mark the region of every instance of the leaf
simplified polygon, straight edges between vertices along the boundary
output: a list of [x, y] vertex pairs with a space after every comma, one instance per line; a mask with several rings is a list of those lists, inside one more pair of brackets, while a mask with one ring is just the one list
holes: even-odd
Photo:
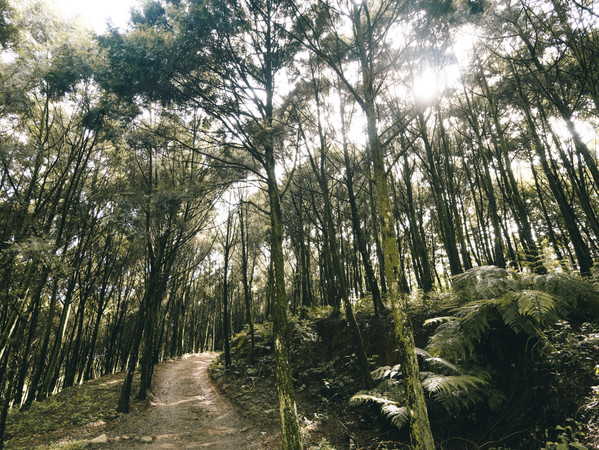
[[494, 266], [481, 266], [469, 270], [455, 277], [452, 282], [452, 288], [454, 292], [461, 301], [466, 301], [496, 298], [510, 291], [517, 291], [521, 289], [521, 278], [517, 273]]
[[372, 371], [372, 375], [374, 379], [380, 379], [393, 378], [401, 373], [401, 366], [398, 364], [394, 366], [383, 366], [376, 369]]
[[443, 323], [448, 322], [452, 320], [456, 320], [454, 316], [443, 316], [441, 317], [437, 317], [425, 320], [423, 324], [425, 326], [442, 324]]
[[447, 376], [435, 374], [430, 374], [422, 383], [425, 390], [434, 396], [435, 400], [439, 402], [447, 411], [451, 411], [469, 407], [477, 403], [482, 400], [484, 391], [489, 387], [486, 381], [471, 375], [463, 375]]
[[409, 420], [408, 408], [404, 406], [398, 406], [394, 404], [390, 404], [382, 407], [382, 411], [391, 421], [393, 425], [400, 429], [407, 425]]
[[456, 373], [460, 373], [461, 371], [457, 366], [442, 358], [438, 357], [433, 357], [425, 359], [426, 363], [442, 367], [447, 368]]

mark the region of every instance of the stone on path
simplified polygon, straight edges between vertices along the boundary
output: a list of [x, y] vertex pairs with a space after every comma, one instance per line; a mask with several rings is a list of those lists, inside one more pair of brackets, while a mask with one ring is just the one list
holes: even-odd
[[104, 444], [108, 443], [108, 438], [106, 434], [103, 434], [95, 438], [90, 441], [91, 444]]
[[150, 436], [143, 436], [142, 438], [141, 436], [140, 442], [145, 443], [151, 443], [153, 442], [153, 438]]

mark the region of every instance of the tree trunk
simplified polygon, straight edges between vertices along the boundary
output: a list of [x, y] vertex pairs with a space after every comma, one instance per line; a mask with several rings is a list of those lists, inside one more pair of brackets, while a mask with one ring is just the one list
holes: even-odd
[[386, 309], [382, 302], [381, 295], [370, 258], [360, 220], [354, 188], [354, 180], [353, 176], [354, 170], [351, 166], [349, 154], [349, 146], [347, 141], [347, 137], [344, 114], [344, 102], [342, 96], [340, 96], [341, 123], [343, 139], [343, 146], [345, 170], [345, 180], [348, 193], [348, 198], [350, 206], [352, 227], [355, 237], [356, 245], [361, 256], [367, 281], [371, 291], [375, 316], [379, 316], [381, 312], [385, 311]]
[[[246, 321], [249, 327], [250, 335], [250, 346], [249, 363], [254, 364], [254, 353], [255, 345], [254, 326], [252, 317], [251, 304], [252, 304], [251, 293], [252, 288], [251, 281], [253, 278], [253, 271], [254, 267], [252, 265], [252, 272], [251, 276], [248, 276], [249, 242], [249, 233], [246, 226], [247, 208], [247, 203], [243, 202], [240, 202], [239, 209], [240, 232], [241, 238], [241, 260], [242, 280], [244, 292], [244, 296], [246, 316]], [[302, 278], [302, 289], [304, 282]], [[302, 293], [303, 298], [306, 293]]]
[[146, 304], [150, 299], [143, 298], [138, 311], [130, 348], [129, 357], [127, 364], [127, 370], [121, 391], [117, 407], [117, 412], [124, 413], [128, 413], [129, 411], [131, 390], [133, 377], [137, 366], [138, 354], [143, 332], [145, 315]]
[[399, 252], [393, 221], [393, 214], [390, 202], [388, 183], [383, 150], [378, 134], [375, 96], [374, 63], [370, 58], [375, 50], [371, 28], [364, 28], [361, 18], [362, 7], [367, 15], [369, 9], [363, 4], [354, 4], [353, 23], [356, 46], [359, 52], [363, 94], [362, 106], [366, 119], [370, 157], [372, 165], [376, 190], [378, 219], [380, 220], [385, 271], [388, 284], [388, 296], [391, 303], [400, 362], [402, 366], [403, 378], [407, 400], [407, 406], [410, 411], [409, 415], [411, 446], [416, 449], [430, 450], [434, 449], [434, 441], [431, 430], [416, 355], [411, 322], [407, 310], [407, 293], [401, 290], [401, 272]]

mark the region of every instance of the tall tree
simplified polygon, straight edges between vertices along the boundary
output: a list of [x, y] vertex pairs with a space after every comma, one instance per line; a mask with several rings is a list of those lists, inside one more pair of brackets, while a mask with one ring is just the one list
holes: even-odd
[[[365, 117], [369, 149], [369, 157], [372, 164], [378, 215], [381, 224], [383, 254], [388, 285], [388, 297], [391, 302], [395, 326], [395, 334], [404, 376], [404, 382], [410, 411], [410, 433], [412, 445], [417, 448], [433, 448], [434, 444], [416, 357], [411, 323], [407, 310], [407, 293], [402, 286], [402, 271], [389, 190], [388, 173], [385, 164], [385, 145], [395, 136], [393, 132], [386, 138], [380, 134], [377, 110], [377, 100], [385, 70], [398, 61], [403, 49], [394, 49], [390, 43], [392, 29], [405, 11], [405, 3], [396, 1], [368, 2], [358, 3], [340, 0], [334, 4], [327, 2], [315, 4], [300, 23], [303, 29], [299, 30], [296, 35], [307, 47], [328, 63], [361, 108]], [[359, 82], [353, 82], [350, 72], [343, 63], [348, 52], [358, 65], [360, 78]], [[341, 31], [351, 26], [351, 45]], [[308, 19], [310, 12], [313, 19]]]

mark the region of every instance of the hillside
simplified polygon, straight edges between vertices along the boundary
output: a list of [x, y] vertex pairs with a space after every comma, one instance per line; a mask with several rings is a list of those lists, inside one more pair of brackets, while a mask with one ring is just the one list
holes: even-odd
[[[576, 449], [596, 448], [599, 443], [597, 381], [593, 366], [599, 359], [599, 327], [588, 324], [573, 329], [563, 324], [555, 332], [557, 351], [549, 361], [537, 359], [539, 353], [530, 352], [525, 366], [515, 368], [513, 361], [505, 361], [493, 375], [499, 382], [487, 385], [490, 395], [486, 402], [474, 404], [468, 409], [449, 412], [432, 404], [428, 409], [438, 449], [523, 448], [556, 448], [561, 443]], [[298, 407], [305, 441], [314, 448], [407, 448], [409, 440], [405, 429], [400, 431], [374, 404], [350, 405], [350, 398], [363, 388], [345, 321], [341, 318], [324, 317], [301, 321], [293, 321], [291, 327], [291, 360]], [[255, 364], [249, 364], [249, 335], [243, 331], [232, 340], [232, 367], [226, 371], [222, 355], [212, 366], [212, 376], [224, 394], [238, 406], [238, 410], [257, 427], [275, 435], [280, 432], [275, 388], [272, 343], [272, 333], [266, 324], [256, 327]], [[358, 316], [372, 367], [393, 366], [398, 361], [394, 350], [390, 317], [376, 318], [366, 312]], [[418, 346], [424, 347], [433, 331], [432, 327], [422, 328], [425, 317], [421, 313], [414, 318]], [[501, 407], [493, 409], [493, 401], [500, 403]], [[517, 347], [511, 346], [512, 353], [519, 353]], [[457, 388], [452, 395], [463, 395]]]

